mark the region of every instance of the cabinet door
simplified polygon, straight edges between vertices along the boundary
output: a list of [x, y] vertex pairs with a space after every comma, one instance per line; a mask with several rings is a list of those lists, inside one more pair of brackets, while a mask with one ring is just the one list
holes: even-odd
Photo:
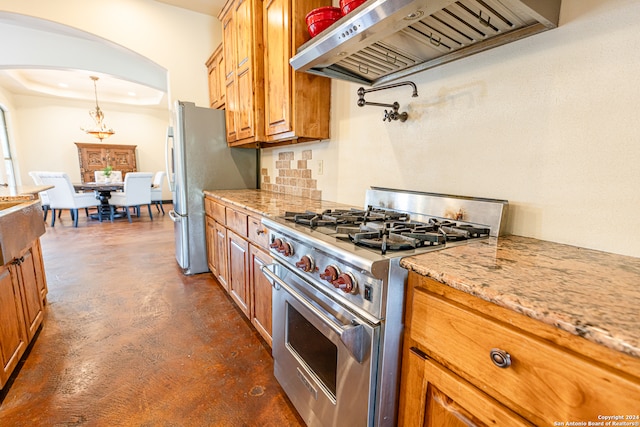
[[224, 66], [224, 81], [226, 100], [226, 109], [225, 118], [226, 124], [227, 142], [232, 142], [238, 140], [237, 129], [237, 117], [238, 113], [237, 92], [236, 69], [236, 37], [234, 12], [235, 4], [232, 4], [227, 13], [222, 19], [223, 32]]
[[228, 260], [229, 271], [228, 272], [229, 293], [233, 299], [247, 317], [250, 318], [249, 279], [249, 253], [248, 242], [230, 230], [227, 230]]
[[0, 370], [0, 388], [2, 388], [17, 365], [21, 357], [27, 348], [28, 342], [24, 323], [23, 310], [18, 282], [10, 270], [15, 267], [0, 266], [0, 359], [2, 370]]
[[214, 276], [214, 278], [218, 276], [216, 260], [216, 223], [211, 218], [207, 217], [206, 220], [206, 235], [205, 233], [207, 252], [207, 259], [209, 268]]
[[42, 322], [44, 316], [42, 300], [38, 278], [37, 265], [32, 248], [29, 248], [21, 257], [19, 262], [16, 265], [16, 269], [17, 279], [20, 284], [24, 314], [24, 319], [26, 323], [28, 340], [32, 339]]
[[36, 280], [37, 280], [39, 292], [44, 306], [46, 303], [46, 299], [48, 291], [47, 283], [42, 254], [41, 244], [39, 239], [37, 239], [32, 249], [35, 263]]
[[271, 347], [272, 344], [272, 293], [271, 284], [261, 272], [262, 266], [271, 264], [272, 258], [265, 252], [254, 245], [250, 245], [251, 269], [251, 296], [252, 300], [251, 309], [251, 321], [254, 326]]
[[227, 229], [220, 224], [216, 223], [215, 226], [215, 257], [214, 264], [216, 268], [218, 281], [227, 292], [229, 292], [228, 276], [227, 271], [228, 271], [227, 256]]
[[236, 63], [237, 107], [238, 115], [236, 116], [237, 122], [238, 139], [250, 138], [255, 135], [254, 128], [255, 119], [254, 116], [254, 105], [255, 101], [253, 80], [254, 66], [252, 58], [253, 54], [253, 19], [252, 0], [238, 0], [235, 13], [236, 55]]
[[419, 352], [412, 349], [405, 356], [405, 362], [409, 363], [403, 367], [403, 374], [401, 390], [399, 424], [403, 426], [446, 427], [523, 426], [534, 426], [501, 405], [499, 402], [486, 395], [472, 385], [435, 362], [427, 358]]
[[292, 130], [291, 119], [291, 77], [292, 69], [289, 63], [291, 48], [289, 6], [290, 0], [269, 0], [264, 2], [264, 40], [265, 62], [264, 66], [265, 78], [265, 115], [266, 135], [274, 135]]
[[110, 160], [109, 164], [113, 167], [114, 170], [121, 171], [123, 172], [123, 179], [126, 173], [136, 171], [137, 167], [136, 161], [135, 150], [126, 147], [121, 148], [116, 146], [112, 146], [108, 151], [108, 157]]

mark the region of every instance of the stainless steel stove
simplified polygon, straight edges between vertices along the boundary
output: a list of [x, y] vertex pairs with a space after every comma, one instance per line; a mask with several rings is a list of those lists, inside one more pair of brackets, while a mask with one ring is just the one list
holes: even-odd
[[262, 270], [273, 286], [273, 350], [275, 375], [299, 413], [310, 426], [352, 425], [357, 426], [393, 426], [396, 418], [405, 288], [407, 273], [399, 264], [401, 258], [465, 243], [470, 240], [503, 234], [507, 205], [506, 201], [377, 188], [367, 190], [365, 208], [319, 212], [289, 212], [283, 217], [262, 219], [269, 230], [273, 263]]

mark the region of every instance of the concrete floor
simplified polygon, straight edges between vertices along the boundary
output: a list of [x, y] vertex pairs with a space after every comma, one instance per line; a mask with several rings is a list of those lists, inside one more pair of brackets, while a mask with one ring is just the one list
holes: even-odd
[[9, 388], [0, 392], [0, 426], [293, 426], [304, 425], [273, 376], [273, 363], [269, 348], [209, 273], [187, 277], [181, 274], [174, 257], [173, 225], [167, 214], [150, 220], [144, 207], [141, 216], [129, 224], [126, 219], [100, 223], [81, 214], [79, 228], [74, 228], [67, 212], [41, 239], [49, 290], [44, 324], [27, 357]]

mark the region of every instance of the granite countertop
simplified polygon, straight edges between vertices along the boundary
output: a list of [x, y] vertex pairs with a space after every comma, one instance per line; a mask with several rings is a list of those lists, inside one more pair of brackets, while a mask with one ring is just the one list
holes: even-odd
[[226, 190], [204, 191], [205, 194], [235, 206], [255, 213], [262, 216], [283, 216], [286, 211], [301, 212], [307, 210], [322, 211], [328, 209], [347, 209], [355, 206], [320, 200], [314, 200], [309, 198], [289, 195], [262, 190], [250, 189], [245, 190]]
[[634, 357], [640, 358], [640, 258], [619, 255], [518, 236], [508, 236], [479, 241], [402, 259], [400, 265], [409, 270], [434, 279], [447, 285], [543, 322]]
[[25, 200], [32, 200], [36, 198], [39, 192], [49, 189], [54, 187], [50, 185], [43, 185], [35, 186], [37, 185], [17, 186], [8, 186], [0, 185], [0, 201]]

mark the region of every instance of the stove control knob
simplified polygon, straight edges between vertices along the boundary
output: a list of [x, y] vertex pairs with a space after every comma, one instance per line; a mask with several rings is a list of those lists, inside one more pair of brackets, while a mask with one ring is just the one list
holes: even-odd
[[296, 267], [306, 272], [310, 272], [314, 270], [315, 269], [315, 265], [314, 261], [312, 257], [308, 255], [303, 255], [298, 262], [295, 263]]
[[286, 242], [283, 241], [280, 246], [276, 249], [278, 252], [282, 254], [286, 257], [292, 256], [294, 251], [293, 252], [293, 247], [290, 243]]
[[332, 283], [337, 279], [340, 274], [340, 271], [337, 266], [333, 265], [328, 265], [325, 269], [323, 273], [320, 273], [320, 278], [329, 282]]
[[273, 248], [277, 250], [282, 244], [283, 243], [281, 239], [277, 238], [275, 238], [269, 246], [271, 247], [269, 248]]
[[357, 285], [355, 277], [350, 273], [344, 273], [340, 274], [336, 280], [332, 281], [332, 283], [336, 288], [340, 289], [346, 293], [356, 293], [357, 289]]

